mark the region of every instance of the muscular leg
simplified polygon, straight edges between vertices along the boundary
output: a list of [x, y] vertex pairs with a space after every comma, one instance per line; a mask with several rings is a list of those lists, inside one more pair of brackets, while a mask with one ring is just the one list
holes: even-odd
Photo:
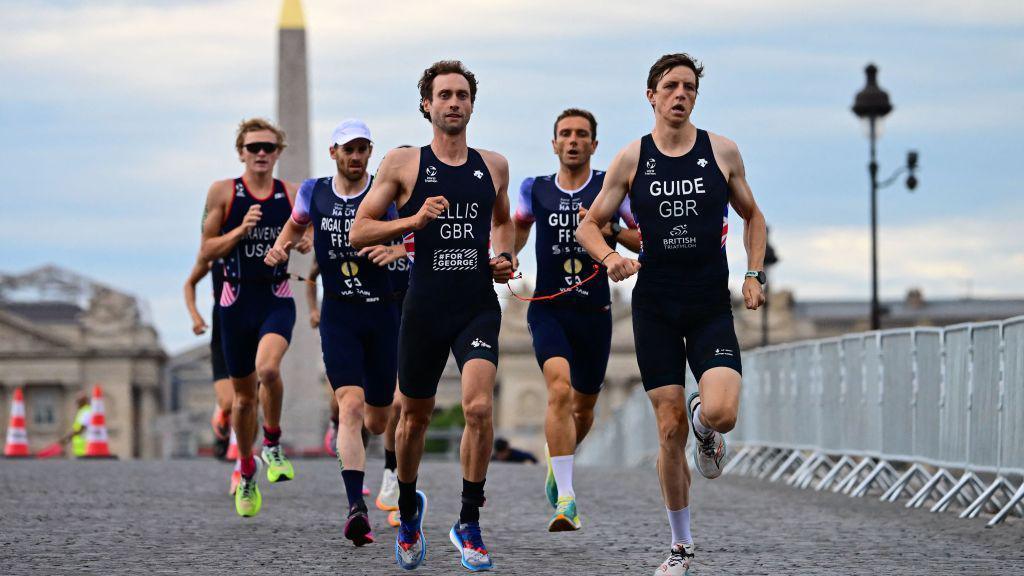
[[288, 348], [288, 341], [279, 334], [269, 333], [261, 337], [256, 356], [256, 373], [260, 382], [266, 389], [266, 401], [263, 408], [264, 416], [264, 425], [271, 429], [279, 426], [283, 399], [283, 384], [281, 378], [280, 366], [283, 356]]
[[252, 447], [255, 440], [257, 425], [257, 393], [258, 381], [255, 372], [243, 378], [231, 378], [233, 389], [233, 403], [231, 413], [232, 426], [235, 431], [240, 457], [244, 460], [252, 455]]
[[574, 454], [577, 444], [577, 434], [579, 426], [573, 417], [573, 391], [570, 384], [570, 369], [568, 361], [561, 357], [554, 357], [544, 361], [543, 372], [547, 386], [548, 396], [545, 424], [545, 435], [550, 455], [554, 457]]
[[579, 446], [591, 429], [594, 419], [594, 408], [598, 399], [598, 394], [586, 394], [579, 392], [573, 389], [573, 421], [575, 426], [576, 446]]
[[426, 431], [430, 421], [435, 402], [435, 398], [417, 399], [401, 396], [402, 403], [401, 414], [396, 431], [397, 474], [400, 481], [410, 483], [417, 479], [419, 465], [423, 454]]
[[213, 384], [217, 406], [225, 414], [230, 414], [232, 410], [233, 398], [234, 397], [232, 379], [228, 378], [226, 379], [216, 380]]
[[690, 472], [685, 456], [685, 449], [689, 428], [685, 403], [684, 388], [680, 385], [667, 385], [652, 390], [648, 392], [654, 411], [659, 434], [659, 442], [658, 473], [665, 505], [670, 510], [679, 510], [688, 506], [690, 480]]
[[461, 444], [460, 455], [464, 479], [474, 482], [482, 482], [485, 478], [491, 455], [493, 443], [493, 391], [496, 373], [496, 365], [489, 361], [477, 358], [465, 362], [462, 373], [462, 404], [466, 422]]
[[389, 410], [386, 428], [384, 432], [383, 442], [385, 451], [395, 452], [396, 447], [396, 433], [401, 413], [402, 402], [400, 393], [396, 391], [396, 397]]
[[365, 467], [365, 454], [361, 434], [364, 418], [364, 393], [362, 388], [358, 386], [343, 386], [335, 390], [334, 394], [339, 410], [339, 423], [337, 439], [337, 450], [344, 469], [349, 470], [363, 471]]
[[724, 434], [734, 429], [738, 413], [741, 385], [741, 376], [736, 370], [726, 367], [715, 367], [704, 372], [699, 383], [700, 399], [701, 404], [698, 416], [701, 423], [709, 428]]
[[391, 406], [377, 407], [379, 406], [365, 405], [364, 425], [370, 434], [377, 435], [384, 433], [387, 429], [392, 411]]

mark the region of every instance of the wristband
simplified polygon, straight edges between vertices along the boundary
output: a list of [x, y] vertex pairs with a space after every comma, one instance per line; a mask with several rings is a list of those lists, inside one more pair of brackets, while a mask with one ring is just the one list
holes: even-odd
[[617, 252], [618, 251], [612, 250], [602, 258], [599, 262], [599, 264], [603, 265], [604, 261], [610, 256], [617, 253]]
[[502, 252], [497, 255], [497, 257], [502, 257], [506, 259], [510, 264], [514, 264], [513, 258], [511, 254], [507, 252]]

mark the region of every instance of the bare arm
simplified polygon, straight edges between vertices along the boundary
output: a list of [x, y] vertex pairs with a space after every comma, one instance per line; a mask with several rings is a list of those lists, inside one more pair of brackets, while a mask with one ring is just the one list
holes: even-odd
[[198, 310], [196, 304], [196, 286], [209, 271], [211, 267], [209, 262], [198, 257], [184, 285], [184, 295], [185, 303], [193, 323], [192, 331], [196, 335], [200, 335], [206, 332], [207, 325]]
[[396, 203], [405, 186], [402, 179], [404, 174], [410, 171], [414, 172], [418, 167], [418, 149], [397, 149], [389, 152], [381, 163], [371, 188], [360, 205], [349, 233], [349, 241], [353, 248], [360, 249], [386, 243], [410, 230], [419, 230], [439, 216], [448, 206], [447, 200], [440, 196], [428, 198], [417, 214], [409, 217], [392, 220], [382, 220], [391, 204]]
[[320, 323], [320, 311], [316, 281], [320, 271], [315, 258], [311, 265], [308, 277], [309, 282], [305, 282], [305, 293], [310, 314], [310, 324], [312, 328], [317, 329]]
[[[518, 266], [517, 259], [515, 255], [516, 231], [510, 212], [510, 203], [508, 195], [509, 174], [507, 160], [499, 154], [487, 151], [480, 151], [493, 178], [496, 190], [496, 195], [492, 210], [491, 225], [491, 245], [493, 253], [497, 255], [490, 263], [493, 279], [499, 283], [507, 283]], [[503, 254], [511, 254], [511, 261], [501, 256]]]
[[616, 213], [628, 193], [629, 183], [635, 169], [639, 152], [639, 142], [634, 142], [621, 151], [614, 159], [606, 175], [602, 189], [576, 230], [577, 241], [588, 253], [592, 258], [608, 268], [608, 276], [615, 281], [621, 281], [635, 274], [640, 268], [639, 262], [623, 257], [609, 247], [601, 230]]
[[289, 218], [282, 229], [273, 246], [268, 252], [264, 259], [265, 265], [273, 267], [287, 261], [289, 258], [291, 249], [295, 248], [297, 243], [305, 238], [307, 225], [300, 224], [293, 219]]
[[528, 240], [533, 224], [533, 222], [529, 222], [517, 219], [515, 221], [515, 254], [518, 255], [525, 246]]
[[639, 230], [630, 228], [623, 228], [616, 238], [617, 241], [632, 252], [639, 253], [641, 246]]
[[[721, 154], [723, 163], [728, 169], [728, 183], [730, 194], [730, 203], [735, 210], [744, 220], [744, 244], [748, 259], [748, 271], [763, 271], [767, 237], [766, 221], [755, 200], [745, 176], [745, 167], [737, 145], [726, 138], [718, 137], [712, 141], [716, 146], [715, 152]], [[755, 311], [765, 300], [762, 287], [756, 278], [745, 278], [742, 290], [746, 307]]]
[[217, 260], [227, 255], [245, 235], [253, 227], [258, 223], [261, 217], [260, 207], [256, 205], [251, 206], [244, 218], [241, 225], [222, 235], [220, 229], [227, 215], [228, 205], [232, 192], [230, 181], [218, 181], [213, 184], [209, 190], [206, 204], [206, 217], [203, 223], [202, 240], [199, 257], [208, 261]]

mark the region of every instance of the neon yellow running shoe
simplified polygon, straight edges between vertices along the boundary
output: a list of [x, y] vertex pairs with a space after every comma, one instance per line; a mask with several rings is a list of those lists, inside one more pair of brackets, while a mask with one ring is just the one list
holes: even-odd
[[283, 450], [280, 445], [270, 447], [264, 446], [261, 453], [261, 458], [268, 465], [267, 474], [267, 478], [269, 482], [274, 483], [281, 481], [286, 481], [294, 479], [295, 475], [293, 466], [290, 462], [284, 455]]
[[242, 517], [252, 517], [257, 515], [261, 509], [262, 501], [261, 495], [257, 483], [257, 476], [255, 475], [249, 479], [242, 477], [235, 492], [235, 504], [238, 515]]
[[558, 492], [556, 480], [553, 471], [550, 454], [547, 444], [545, 444], [545, 457], [547, 465], [547, 473], [545, 487], [546, 496], [552, 508], [557, 508], [558, 504]]
[[548, 528], [549, 532], [574, 531], [581, 528], [581, 522], [578, 514], [574, 497], [569, 496], [558, 498], [557, 503], [556, 511], [549, 523]]

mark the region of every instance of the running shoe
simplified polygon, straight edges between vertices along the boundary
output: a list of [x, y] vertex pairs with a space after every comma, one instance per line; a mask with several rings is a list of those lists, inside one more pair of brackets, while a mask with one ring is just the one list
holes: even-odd
[[295, 475], [293, 466], [285, 456], [282, 448], [279, 444], [275, 446], [264, 446], [262, 449], [261, 458], [267, 465], [267, 477], [269, 482], [274, 483], [281, 481], [293, 480]]
[[[693, 461], [696, 468], [705, 478], [712, 479], [720, 477], [726, 457], [727, 451], [724, 435], [714, 430], [706, 436], [699, 435], [694, 428], [695, 444], [693, 450]], [[687, 400], [687, 413], [692, 427], [693, 413], [700, 404], [699, 392], [693, 392]]]
[[241, 480], [241, 474], [239, 466], [237, 460], [234, 470], [232, 471], [229, 488], [229, 494], [234, 495]]
[[351, 506], [344, 529], [344, 536], [348, 539], [352, 541], [355, 546], [359, 547], [374, 542], [374, 535], [369, 521], [367, 509], [364, 502], [359, 502]]
[[337, 425], [333, 420], [331, 420], [323, 438], [325, 452], [333, 456], [337, 457], [337, 436], [338, 430]]
[[687, 576], [691, 574], [689, 570], [694, 557], [694, 544], [680, 544], [672, 545], [669, 557], [655, 571], [654, 576]]
[[550, 454], [547, 444], [545, 444], [545, 457], [547, 465], [547, 472], [545, 484], [545, 488], [546, 496], [552, 508], [557, 508], [558, 502], [558, 492], [556, 479], [554, 475]]
[[234, 492], [236, 511], [240, 517], [252, 517], [257, 515], [261, 509], [262, 501], [261, 495], [257, 485], [258, 471], [257, 467], [257, 473], [250, 478], [241, 477], [235, 493]]
[[227, 415], [218, 407], [216, 407], [212, 416], [210, 422], [214, 437], [213, 452], [214, 457], [221, 460], [225, 460], [230, 444], [230, 437], [231, 433], [229, 419], [225, 417]]
[[556, 511], [549, 523], [548, 528], [549, 532], [574, 531], [581, 528], [581, 524], [576, 506], [575, 498], [571, 496], [566, 496], [558, 499]]
[[485, 571], [491, 569], [493, 565], [482, 539], [481, 530], [478, 522], [474, 522], [462, 524], [457, 521], [451, 529], [449, 536], [452, 542], [461, 554], [461, 562], [463, 566], [471, 571]]
[[422, 564], [425, 558], [427, 544], [423, 527], [423, 523], [427, 509], [427, 499], [424, 493], [418, 490], [416, 494], [417, 498], [417, 514], [415, 518], [409, 521], [401, 520], [395, 543], [395, 557], [399, 566], [406, 570], [413, 570]]
[[376, 499], [375, 504], [380, 510], [387, 511], [398, 510], [398, 503], [399, 491], [396, 472], [391, 470], [384, 469], [380, 490]]
[[388, 513], [387, 520], [388, 524], [392, 527], [396, 527], [400, 526], [400, 514], [398, 510], [395, 510]]

